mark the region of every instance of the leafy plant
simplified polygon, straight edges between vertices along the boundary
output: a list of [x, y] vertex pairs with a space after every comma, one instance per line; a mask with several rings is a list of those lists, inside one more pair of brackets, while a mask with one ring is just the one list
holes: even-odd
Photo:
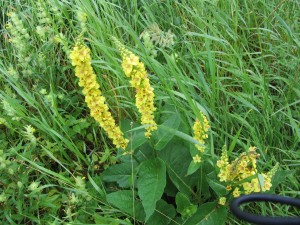
[[[299, 120], [299, 22], [299, 1], [217, 1], [149, 1], [109, 0], [105, 1], [83, 0], [58, 1], [53, 0], [0, 1], [1, 16], [0, 41], [0, 212], [0, 221], [4, 224], [177, 224], [242, 224], [228, 212], [228, 205], [232, 198], [242, 193], [248, 194], [254, 191], [263, 191], [296, 197], [299, 189]], [[261, 214], [296, 216], [298, 212], [280, 205], [272, 208], [266, 205], [255, 206], [249, 205], [249, 211]]]

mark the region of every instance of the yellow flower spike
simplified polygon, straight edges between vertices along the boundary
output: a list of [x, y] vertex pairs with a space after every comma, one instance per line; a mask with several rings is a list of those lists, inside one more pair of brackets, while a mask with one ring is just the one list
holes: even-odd
[[93, 70], [91, 63], [90, 49], [82, 44], [77, 43], [73, 49], [70, 53], [70, 58], [73, 66], [75, 66], [75, 74], [79, 79], [79, 86], [83, 87], [82, 93], [85, 95], [85, 101], [90, 110], [91, 115], [100, 125], [104, 129], [108, 136], [116, 147], [125, 150], [126, 147], [129, 141], [125, 139], [123, 134], [119, 127], [116, 124], [114, 119], [109, 111], [108, 107], [105, 103], [105, 97], [101, 96], [101, 91], [98, 89], [99, 85], [96, 80], [96, 75]]
[[[208, 137], [207, 133], [210, 127], [209, 123], [205, 115], [201, 112], [202, 121], [196, 120], [193, 127], [194, 135], [194, 139], [203, 144], [205, 143], [205, 139], [209, 138]], [[201, 146], [197, 144], [196, 143], [196, 148], [198, 149], [200, 153], [203, 153], [205, 149], [205, 147]]]
[[152, 131], [157, 130], [157, 125], [154, 120], [154, 116], [153, 114], [156, 109], [154, 106], [154, 96], [153, 89], [150, 85], [150, 83], [145, 67], [143, 63], [139, 61], [139, 57], [134, 54], [125, 48], [118, 40], [114, 39], [115, 42], [120, 52], [122, 59], [122, 63], [121, 65], [124, 72], [127, 77], [131, 78], [130, 85], [136, 89], [136, 93], [135, 97], [136, 103], [138, 110], [141, 114], [141, 124], [147, 125], [145, 135], [145, 136], [150, 139]]

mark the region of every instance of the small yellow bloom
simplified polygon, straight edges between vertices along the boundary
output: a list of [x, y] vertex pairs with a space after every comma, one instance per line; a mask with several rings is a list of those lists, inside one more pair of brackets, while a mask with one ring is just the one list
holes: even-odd
[[255, 152], [257, 148], [258, 147], [252, 146], [250, 147], [249, 147], [248, 151], [251, 152]]
[[193, 158], [194, 163], [200, 163], [201, 162], [201, 158], [197, 153]]
[[232, 189], [231, 185], [227, 185], [229, 186], [226, 186], [226, 190], [228, 190], [228, 191], [232, 190]]
[[240, 192], [239, 188], [236, 187], [233, 192], [233, 196], [236, 198], [240, 196], [241, 192]]
[[226, 201], [226, 197], [222, 197], [220, 198], [218, 203], [221, 205], [225, 205]]

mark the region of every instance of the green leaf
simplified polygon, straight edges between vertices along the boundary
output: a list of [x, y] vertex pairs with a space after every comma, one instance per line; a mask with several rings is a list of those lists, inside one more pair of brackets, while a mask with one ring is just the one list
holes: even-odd
[[179, 192], [176, 196], [176, 201], [177, 211], [181, 214], [183, 218], [187, 218], [192, 216], [197, 210], [197, 206], [192, 204], [191, 203], [188, 197], [184, 194]]
[[196, 163], [192, 160], [190, 163], [189, 167], [188, 168], [187, 175], [190, 175], [196, 172], [200, 167], [202, 163]]
[[168, 204], [163, 200], [159, 200], [157, 203], [156, 209], [147, 222], [147, 225], [164, 225], [168, 224], [171, 220], [171, 219], [175, 217], [176, 213], [174, 206], [170, 204]]
[[206, 203], [200, 206], [195, 214], [184, 223], [183, 225], [220, 225], [225, 224], [227, 216], [227, 208], [223, 206], [217, 206], [216, 203], [210, 202], [211, 203]]
[[207, 181], [209, 185], [214, 191], [218, 196], [224, 196], [226, 193], [227, 192], [225, 187], [219, 183], [214, 180], [207, 178]]
[[120, 158], [121, 162], [126, 163], [131, 163], [132, 161], [137, 164], [139, 164], [144, 161], [155, 158], [156, 157], [155, 152], [154, 150], [153, 152], [153, 148], [150, 143], [151, 142], [145, 142], [142, 146], [138, 147], [134, 152], [134, 156], [133, 158], [131, 154], [123, 155], [123, 151], [120, 151]]
[[132, 140], [128, 145], [126, 149], [127, 150], [134, 150], [141, 146], [142, 145], [147, 141], [147, 138], [145, 136], [144, 131], [140, 130], [140, 131], [134, 133], [132, 137]]
[[72, 130], [76, 133], [80, 134], [81, 132], [81, 128], [79, 124], [75, 125], [72, 127]]
[[191, 158], [188, 147], [183, 144], [181, 140], [176, 140], [170, 142], [163, 151], [158, 152], [160, 158], [164, 160], [167, 166], [168, 170], [168, 174], [170, 179], [179, 191], [188, 195], [194, 194], [196, 199], [197, 197], [193, 191], [193, 187], [197, 185], [197, 182], [200, 175], [194, 174], [188, 176], [186, 175]]
[[131, 140], [129, 144], [127, 146], [126, 151], [129, 151], [137, 149], [139, 147], [144, 144], [147, 140], [147, 139], [144, 134], [145, 132], [144, 126], [141, 126], [138, 124], [126, 119], [122, 120], [121, 120], [120, 126], [122, 131], [126, 131], [124, 132], [126, 136], [126, 137], [130, 139]]
[[108, 194], [107, 195], [107, 202], [113, 205], [119, 209], [123, 212], [130, 213], [128, 214], [133, 215], [133, 204], [134, 206], [133, 199], [133, 195], [132, 191], [128, 190], [120, 190], [122, 191], [118, 191]]
[[263, 187], [264, 185], [264, 177], [260, 174], [258, 174], [258, 179], [260, 187]]
[[108, 225], [132, 225], [132, 224], [128, 219], [124, 220], [122, 220], [115, 218], [107, 216], [107, 217], [99, 215], [98, 213], [95, 213], [93, 216], [95, 223], [99, 225], [105, 225], [103, 224]]
[[[154, 133], [155, 141], [154, 149], [157, 150], [162, 150], [171, 140], [174, 136], [181, 122], [180, 119], [179, 115], [176, 113], [161, 125], [158, 126], [158, 130]], [[161, 129], [162, 126], [164, 126], [164, 129]], [[170, 128], [172, 129], [167, 129]]]
[[[91, 184], [95, 190], [96, 190], [98, 194], [100, 194], [101, 199], [104, 199], [105, 198], [105, 194], [103, 185], [101, 180], [99, 176], [91, 177], [89, 173], [87, 173], [88, 179]], [[98, 184], [98, 182], [101, 186], [100, 188]]]
[[161, 159], [157, 158], [158, 159], [153, 159], [145, 161], [140, 165], [139, 172], [139, 176], [137, 184], [138, 190], [138, 194], [141, 199], [146, 215], [146, 222], [154, 212], [156, 206], [156, 202], [160, 199], [163, 193], [164, 189], [166, 185], [166, 168], [165, 164]]
[[177, 211], [182, 214], [182, 213], [186, 207], [187, 209], [188, 205], [189, 207], [191, 203], [187, 195], [184, 194], [180, 192], [178, 192], [175, 199], [177, 208]]
[[[130, 186], [129, 181], [131, 179], [132, 175], [132, 167], [131, 162], [126, 162], [128, 163], [124, 163], [113, 165], [111, 166], [102, 173], [102, 177], [105, 182], [117, 182], [120, 187], [125, 188]], [[136, 167], [135, 165], [134, 168]]]

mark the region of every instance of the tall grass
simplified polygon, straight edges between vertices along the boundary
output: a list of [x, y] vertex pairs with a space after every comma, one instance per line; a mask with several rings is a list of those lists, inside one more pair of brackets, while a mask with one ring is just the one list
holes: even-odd
[[[259, 163], [266, 170], [279, 161], [281, 170], [277, 173], [281, 181], [274, 191], [278, 194], [299, 197], [300, 135], [300, 83], [299, 79], [300, 65], [300, 6], [298, 0], [210, 1], [200, 0], [180, 1], [145, 1], [113, 0], [109, 1], [83, 0], [57, 1], [59, 0], [39, 1], [50, 20], [50, 32], [45, 40], [40, 39], [35, 30], [40, 21], [37, 2], [32, 0], [25, 1], [1, 1], [0, 78], [0, 102], [8, 102], [18, 120], [14, 119], [0, 106], [0, 117], [6, 121], [6, 125], [0, 123], [0, 146], [10, 164], [0, 172], [0, 208], [3, 213], [0, 218], [5, 224], [23, 224], [27, 223], [46, 224], [72, 223], [77, 224], [99, 223], [112, 224], [130, 224], [131, 217], [106, 202], [106, 190], [112, 191], [102, 183], [100, 177], [105, 165], [115, 164], [116, 160], [113, 146], [104, 133], [90, 117], [65, 49], [72, 47], [81, 31], [76, 14], [78, 10], [87, 14], [85, 39], [92, 51], [93, 63], [101, 89], [116, 120], [120, 123], [125, 120], [136, 122], [139, 118], [134, 103], [134, 93], [122, 71], [119, 54], [112, 37], [119, 39], [131, 50], [141, 57], [148, 70], [150, 79], [156, 95], [157, 119], [161, 123], [174, 111], [178, 112], [183, 123], [181, 128], [189, 134], [195, 117], [199, 117], [201, 109], [208, 117], [212, 126], [209, 136], [209, 153], [220, 156], [223, 144], [228, 145], [231, 156], [236, 156], [248, 146], [257, 146], [262, 157]], [[18, 50], [9, 41], [10, 33], [4, 26], [10, 20], [6, 13], [16, 11], [31, 36], [30, 42], [26, 43], [31, 49], [32, 59], [29, 64], [33, 74], [29, 76], [24, 75], [22, 66], [16, 55]], [[159, 55], [155, 58], [149, 56], [139, 35], [152, 23], [157, 23], [163, 31], [170, 30], [176, 35], [175, 44], [169, 48], [157, 48]], [[297, 211], [281, 206], [260, 205], [261, 211], [274, 215], [296, 215]], [[36, 129], [37, 144], [33, 145], [24, 137], [24, 128], [28, 124]], [[61, 32], [65, 37], [65, 47], [53, 41]], [[20, 75], [16, 81], [11, 75], [11, 67]], [[240, 224], [237, 220], [230, 216], [227, 224]], [[28, 188], [34, 182], [38, 182], [38, 188]], [[46, 89], [47, 94], [42, 94], [41, 89]], [[258, 211], [253, 205], [250, 210]], [[59, 11], [53, 12], [55, 6]]]

